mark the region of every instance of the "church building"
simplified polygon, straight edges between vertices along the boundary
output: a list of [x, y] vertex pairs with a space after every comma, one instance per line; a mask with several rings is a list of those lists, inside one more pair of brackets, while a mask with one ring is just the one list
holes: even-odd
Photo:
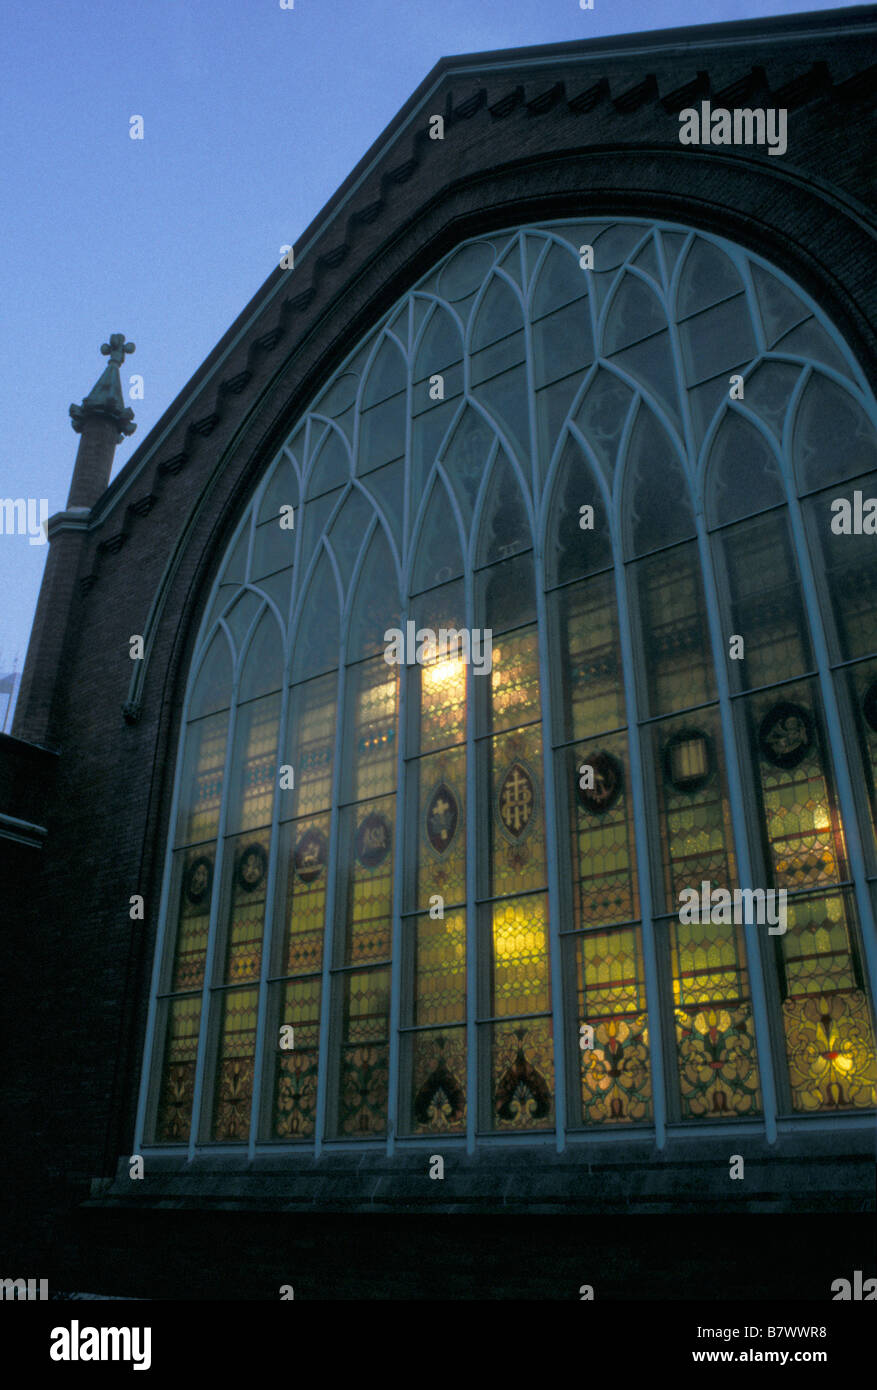
[[[432, 70], [110, 483], [115, 446], [136, 428], [119, 376], [135, 344], [109, 333], [102, 376], [70, 414], [78, 444], [67, 506], [49, 519], [46, 569], [11, 734], [0, 736], [0, 842], [12, 1231], [8, 1248], [56, 1287], [146, 1298], [315, 1296], [419, 1297], [418, 1251], [394, 1246], [393, 1220], [420, 1219], [459, 1252], [480, 1219], [540, 1217], [564, 1262], [560, 1214], [636, 1247], [639, 1218], [698, 1219], [704, 1243], [677, 1257], [665, 1296], [681, 1298], [709, 1265], [704, 1223], [751, 1221], [765, 1234], [777, 1214], [850, 1218], [873, 1207], [877, 958], [877, 197], [874, 180], [877, 9], [859, 8], [446, 58]], [[378, 1222], [393, 1258], [364, 1295], [352, 1263], [329, 1267], [319, 1234], [349, 1220], [367, 1247]], [[847, 1256], [829, 1249], [791, 1267], [797, 1297], [825, 1299]], [[601, 1278], [582, 1252], [562, 1278], [546, 1268], [523, 1296], [572, 1297]], [[432, 1297], [485, 1297], [476, 1274], [433, 1265]], [[625, 1286], [605, 1254], [605, 1294]]]

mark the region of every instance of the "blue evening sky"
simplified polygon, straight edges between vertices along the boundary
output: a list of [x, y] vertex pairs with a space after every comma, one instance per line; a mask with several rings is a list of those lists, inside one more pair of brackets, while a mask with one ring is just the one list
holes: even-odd
[[[0, 497], [47, 498], [49, 516], [65, 506], [78, 439], [71, 429], [67, 407], [87, 394], [105, 365], [98, 348], [111, 332], [124, 332], [137, 345], [121, 376], [143, 375], [145, 398], [132, 403], [138, 431], [117, 448], [114, 472], [119, 470], [275, 266], [281, 245], [294, 242], [438, 59], [443, 55], [832, 8], [827, 0], [703, 0], [687, 6], [667, 0], [594, 0], [594, 10], [580, 10], [578, 0], [295, 0], [294, 10], [280, 9], [279, 0], [37, 0], [5, 7], [3, 80], [0, 86], [0, 224], [2, 228], [0, 370], [4, 405]], [[48, 547], [4, 535], [0, 537], [0, 676], [23, 663]], [[129, 116], [143, 115], [145, 139], [129, 139]], [[0, 693], [0, 729], [7, 698]]]

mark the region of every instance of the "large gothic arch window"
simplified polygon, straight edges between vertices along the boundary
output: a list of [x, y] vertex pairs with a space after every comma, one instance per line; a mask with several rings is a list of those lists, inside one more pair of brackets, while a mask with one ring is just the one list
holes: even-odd
[[[877, 564], [867, 499], [877, 492], [876, 406], [853, 356], [817, 307], [760, 257], [685, 227], [605, 220], [526, 227], [464, 243], [421, 279], [335, 372], [266, 471], [220, 564], [192, 659], [174, 800], [138, 1133], [142, 1145], [311, 1145], [555, 1134], [739, 1120], [772, 1126], [778, 1116], [858, 1110], [874, 1104], [873, 897], [877, 896]], [[757, 919], [681, 921], [680, 895], [707, 882], [713, 890], [776, 889], [788, 894], [787, 932], [773, 935]], [[386, 633], [466, 632], [471, 644], [392, 664]]]

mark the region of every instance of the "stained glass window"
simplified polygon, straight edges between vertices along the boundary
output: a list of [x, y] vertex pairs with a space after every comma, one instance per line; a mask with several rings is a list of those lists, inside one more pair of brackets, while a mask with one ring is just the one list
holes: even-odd
[[[873, 992], [863, 945], [877, 899], [877, 569], [868, 500], [877, 496], [877, 409], [858, 364], [819, 307], [768, 263], [720, 238], [676, 226], [627, 219], [544, 224], [492, 234], [455, 247], [388, 310], [325, 381], [263, 473], [204, 598], [184, 699], [137, 1146], [276, 1146], [465, 1140], [558, 1130], [564, 1134], [733, 1119], [767, 1123], [769, 1067], [779, 1115], [860, 1110], [875, 1103]], [[774, 935], [750, 915], [684, 920], [680, 899], [702, 890], [787, 893], [786, 932]]]

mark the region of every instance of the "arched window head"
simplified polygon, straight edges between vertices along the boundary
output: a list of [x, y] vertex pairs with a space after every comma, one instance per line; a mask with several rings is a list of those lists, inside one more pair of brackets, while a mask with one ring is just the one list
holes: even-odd
[[488, 564], [507, 557], [532, 546], [532, 535], [519, 483], [507, 455], [500, 448], [494, 461], [482, 507], [477, 564]]
[[435, 476], [432, 483], [426, 508], [423, 514], [415, 550], [412, 580], [412, 592], [417, 592], [459, 577], [464, 573], [463, 553], [452, 501], [441, 479]]
[[344, 484], [350, 476], [350, 458], [347, 446], [342, 435], [337, 429], [327, 426], [313, 454], [308, 485], [308, 496], [314, 497], [332, 490]]
[[188, 719], [197, 719], [228, 707], [231, 703], [232, 685], [232, 656], [227, 638], [220, 630], [214, 636], [201, 662], [200, 668], [195, 679], [188, 708]]
[[304, 597], [294, 644], [293, 681], [302, 681], [326, 671], [334, 669], [338, 664], [340, 633], [340, 615], [336, 579], [327, 553], [322, 550]]
[[279, 690], [283, 681], [284, 657], [284, 637], [274, 613], [267, 609], [259, 620], [244, 656], [238, 698], [242, 702]]
[[760, 509], [783, 503], [785, 499], [785, 491], [775, 453], [759, 430], [737, 412], [728, 409], [714, 438], [710, 452], [707, 479], [707, 519], [709, 525], [715, 526], [738, 520], [752, 513], [754, 500]]
[[[389, 307], [323, 383], [264, 472], [217, 568], [191, 659], [175, 785], [138, 1145], [256, 1147], [422, 1140], [467, 1143], [553, 1129], [565, 1113], [566, 1133], [683, 1123], [760, 1122], [765, 1063], [777, 1081], [779, 1114], [855, 1111], [875, 1103], [874, 1052], [861, 937], [877, 862], [877, 627], [870, 497], [877, 495], [877, 408], [857, 361], [819, 306], [774, 265], [726, 239], [678, 225], [605, 217], [501, 230], [456, 246]], [[681, 917], [679, 895], [708, 881], [717, 889], [787, 887], [788, 933], [753, 953], [750, 925]], [[657, 1086], [653, 1051], [660, 1036], [663, 1082]]]
[[344, 501], [329, 529], [329, 543], [340, 573], [344, 590], [348, 588], [357, 558], [363, 543], [366, 532], [373, 515], [373, 511], [367, 499], [357, 487], [352, 487], [345, 496]]
[[688, 483], [677, 448], [655, 414], [642, 403], [639, 408], [626, 454], [622, 519], [626, 537], [625, 550], [629, 556], [640, 555], [695, 536], [695, 525]]
[[877, 431], [860, 404], [850, 392], [818, 371], [813, 371], [799, 402], [795, 423], [793, 455], [796, 478], [801, 492], [808, 492], [866, 472], [877, 464]]
[[465, 405], [441, 453], [441, 461], [453, 487], [467, 527], [471, 522], [475, 503], [484, 473], [498, 446], [494, 432], [481, 414], [472, 405]]
[[613, 561], [612, 542], [607, 508], [590, 464], [578, 442], [572, 435], [568, 435], [562, 451], [555, 481], [552, 506], [548, 518], [547, 545], [547, 575], [549, 585], [559, 584], [610, 568]]
[[348, 625], [348, 662], [383, 653], [385, 645], [384, 633], [387, 628], [398, 627], [401, 621], [400, 601], [396, 565], [383, 530], [378, 524], [374, 529], [355, 587], [353, 604]]

